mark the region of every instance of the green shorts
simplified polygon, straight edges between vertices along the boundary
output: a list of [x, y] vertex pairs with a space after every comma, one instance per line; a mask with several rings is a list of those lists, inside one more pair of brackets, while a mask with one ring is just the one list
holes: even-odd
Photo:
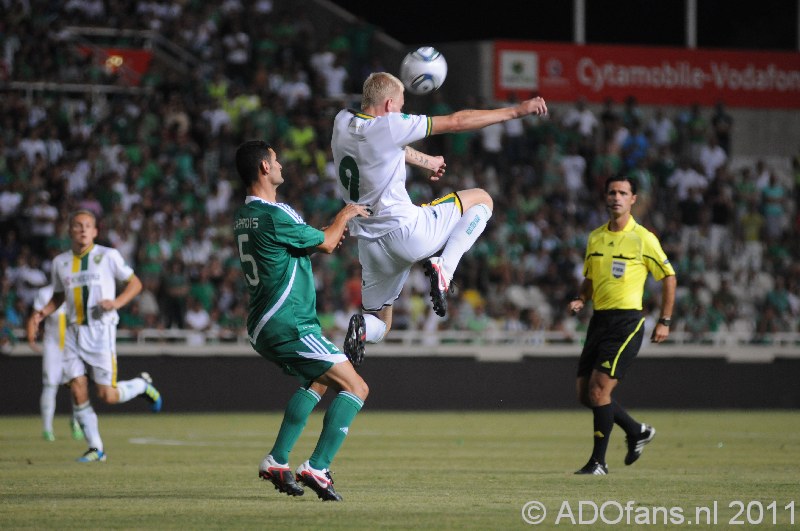
[[253, 345], [254, 349], [263, 357], [279, 366], [287, 374], [297, 377], [306, 385], [325, 373], [335, 364], [347, 361], [347, 357], [338, 349], [336, 345], [316, 331], [303, 336], [300, 339], [274, 345], [261, 344], [257, 342]]

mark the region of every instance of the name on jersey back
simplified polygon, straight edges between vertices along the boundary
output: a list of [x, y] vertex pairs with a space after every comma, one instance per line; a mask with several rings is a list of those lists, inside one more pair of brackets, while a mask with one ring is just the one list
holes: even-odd
[[240, 218], [235, 221], [234, 226], [234, 230], [245, 229], [258, 228], [259, 224], [259, 219], [256, 217], [252, 217], [248, 218]]

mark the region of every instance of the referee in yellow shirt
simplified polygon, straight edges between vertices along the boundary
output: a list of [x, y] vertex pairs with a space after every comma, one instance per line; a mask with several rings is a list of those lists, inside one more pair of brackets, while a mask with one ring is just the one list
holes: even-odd
[[577, 393], [580, 403], [593, 410], [594, 422], [594, 444], [591, 459], [576, 474], [604, 475], [608, 473], [605, 456], [611, 431], [615, 422], [626, 432], [628, 449], [624, 462], [628, 466], [639, 458], [645, 445], [655, 437], [655, 428], [636, 421], [612, 398], [612, 392], [638, 353], [644, 336], [644, 320], [642, 306], [645, 281], [649, 272], [658, 281], [663, 281], [661, 315], [651, 336], [652, 342], [659, 343], [668, 338], [676, 288], [675, 272], [655, 235], [637, 223], [631, 214], [637, 191], [635, 179], [622, 175], [613, 175], [605, 183], [605, 199], [610, 221], [591, 232], [588, 240], [584, 264], [584, 278], [578, 295], [569, 304], [569, 311], [575, 315], [583, 309], [587, 301], [592, 300], [594, 308], [577, 371]]

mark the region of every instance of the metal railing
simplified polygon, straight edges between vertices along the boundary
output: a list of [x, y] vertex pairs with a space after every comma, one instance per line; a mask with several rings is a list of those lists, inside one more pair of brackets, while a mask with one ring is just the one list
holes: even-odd
[[[433, 332], [418, 330], [392, 330], [383, 343], [389, 345], [407, 347], [450, 345], [489, 346], [516, 345], [516, 346], [565, 345], [581, 345], [584, 337], [583, 333], [573, 334], [560, 331], [525, 331], [511, 332], [499, 330], [476, 331], [460, 330], [441, 330]], [[724, 331], [696, 334], [675, 329], [664, 344], [677, 346], [686, 345], [703, 345], [719, 347], [732, 346], [752, 346], [763, 345], [800, 347], [800, 333], [790, 332], [773, 333], [760, 337], [752, 332], [734, 331]], [[197, 331], [182, 329], [151, 329], [135, 331], [122, 329], [118, 330], [118, 340], [122, 342], [142, 344], [162, 343], [185, 344], [212, 344], [221, 343], [249, 345], [249, 341], [245, 332], [238, 333], [228, 330]], [[335, 339], [344, 339], [344, 331], [338, 331], [330, 335]]]
[[46, 81], [25, 82], [15, 81], [11, 81], [0, 84], [0, 89], [5, 90], [15, 90], [24, 93], [26, 98], [31, 99], [34, 92], [56, 92], [97, 95], [116, 94], [148, 94], [152, 92], [152, 88], [148, 87], [121, 86], [113, 85], [91, 84], [66, 83]]
[[[432, 332], [417, 330], [393, 330], [382, 343], [368, 346], [368, 355], [374, 357], [470, 357], [485, 361], [518, 361], [526, 357], [552, 357], [579, 356], [584, 334], [572, 334], [556, 331], [537, 331], [507, 332], [494, 330], [482, 332], [455, 330], [444, 330]], [[777, 357], [800, 358], [800, 333], [786, 332], [759, 337], [743, 332], [720, 332], [698, 335], [674, 330], [666, 342], [655, 346], [645, 339], [640, 355], [650, 357], [708, 357], [723, 358], [733, 362], [770, 362]], [[119, 329], [117, 335], [118, 353], [122, 355], [243, 356], [256, 355], [249, 343], [246, 333], [227, 330], [197, 331], [182, 329], [147, 329], [137, 330]], [[24, 330], [16, 329], [17, 344], [4, 354], [16, 356], [37, 356], [27, 344]], [[328, 332], [328, 337], [336, 344], [343, 345], [344, 331]]]

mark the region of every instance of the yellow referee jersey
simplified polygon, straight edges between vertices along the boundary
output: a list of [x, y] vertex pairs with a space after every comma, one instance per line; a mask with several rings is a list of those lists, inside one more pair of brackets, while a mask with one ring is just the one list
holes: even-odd
[[655, 235], [640, 225], [631, 217], [623, 230], [616, 232], [609, 231], [607, 223], [591, 232], [588, 240], [584, 265], [584, 276], [592, 281], [593, 289], [593, 306], [595, 310], [623, 309], [642, 310], [644, 286], [648, 270], [657, 281], [675, 274], [674, 270]]

